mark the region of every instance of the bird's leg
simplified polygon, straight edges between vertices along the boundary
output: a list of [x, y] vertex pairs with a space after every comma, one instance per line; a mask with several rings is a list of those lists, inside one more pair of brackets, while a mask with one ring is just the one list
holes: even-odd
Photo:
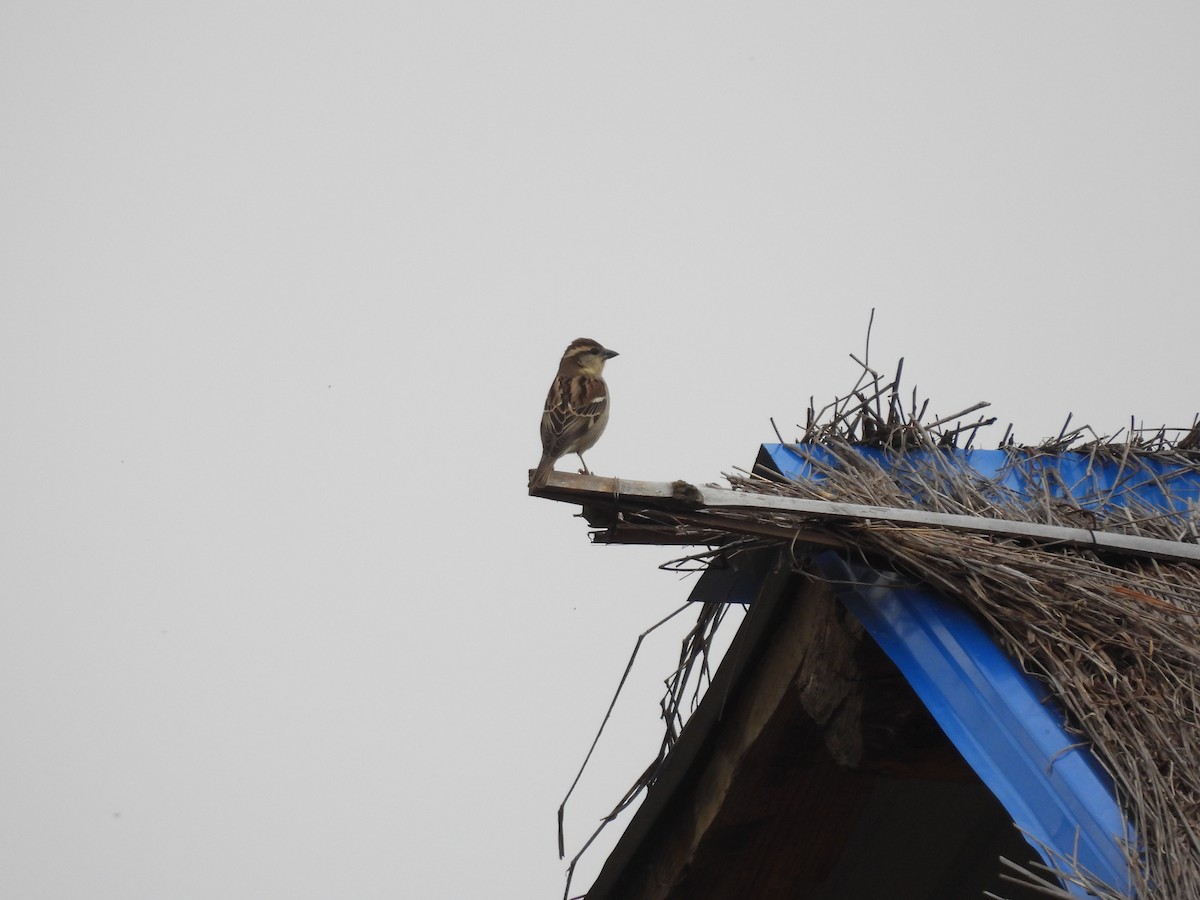
[[582, 474], [591, 475], [591, 474], [587, 467], [583, 457], [582, 453], [575, 454], [578, 456], [583, 467], [579, 473]]

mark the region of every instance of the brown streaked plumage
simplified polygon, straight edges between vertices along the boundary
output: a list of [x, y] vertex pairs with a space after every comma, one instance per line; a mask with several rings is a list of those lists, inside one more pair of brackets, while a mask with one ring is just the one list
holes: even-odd
[[565, 351], [547, 397], [541, 421], [542, 457], [530, 483], [531, 489], [544, 486], [557, 460], [568, 453], [577, 453], [586, 474], [587, 468], [582, 455], [595, 444], [603, 432], [609, 416], [609, 401], [607, 387], [602, 375], [605, 362], [619, 354], [590, 339], [581, 338], [572, 342]]

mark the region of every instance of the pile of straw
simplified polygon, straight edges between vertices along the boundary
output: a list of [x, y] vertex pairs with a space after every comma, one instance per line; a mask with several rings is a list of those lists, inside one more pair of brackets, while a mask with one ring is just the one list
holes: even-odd
[[[1118, 800], [1137, 837], [1130, 847], [1130, 886], [1104, 886], [1068, 860], [1060, 860], [1060, 876], [1111, 900], [1128, 897], [1191, 900], [1200, 897], [1200, 714], [1196, 673], [1200, 660], [1200, 565], [1098, 555], [1091, 550], [1050, 547], [932, 527], [821, 523], [771, 512], [771, 524], [822, 530], [838, 537], [874, 563], [889, 566], [975, 611], [1015, 660], [1047, 684], [1077, 730], [1112, 776]], [[864, 377], [852, 392], [819, 413], [811, 409], [800, 444], [819, 444], [833, 460], [819, 465], [813, 479], [786, 481], [761, 473], [729, 476], [734, 489], [794, 497], [923, 510], [1114, 531], [1176, 541], [1196, 541], [1198, 509], [1183, 503], [1181, 512], [1139, 508], [1127, 497], [1099, 496], [1062, 499], [1062, 492], [1017, 494], [964, 468], [945, 448], [971, 441], [984, 421], [953, 425], [963, 414], [923, 424], [915, 399], [907, 410], [898, 400], [899, 373], [888, 385], [864, 365]], [[1200, 472], [1199, 428], [1187, 430], [1128, 433], [1124, 440], [1104, 439], [1079, 428], [1037, 448], [1016, 448], [1008, 432], [1000, 445], [1022, 466], [1039, 453], [1076, 453], [1089, 460], [1118, 460], [1124, 472], [1150, 471], [1148, 462], [1164, 462]], [[857, 451], [865, 445], [888, 451], [885, 466]]]

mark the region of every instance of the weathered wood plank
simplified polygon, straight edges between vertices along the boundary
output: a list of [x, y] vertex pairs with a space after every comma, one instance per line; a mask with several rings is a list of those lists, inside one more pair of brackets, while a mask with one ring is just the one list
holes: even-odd
[[1050, 543], [1058, 543], [1098, 550], [1176, 561], [1200, 562], [1200, 545], [1095, 530], [926, 511], [754, 494], [717, 488], [698, 488], [705, 507], [711, 509], [754, 509], [807, 514], [819, 519], [844, 521], [883, 522], [892, 524], [928, 526]]
[[[535, 495], [570, 502], [606, 502], [631, 509], [641, 505], [651, 508], [689, 510], [692, 527], [703, 527], [695, 513], [703, 511], [764, 511], [806, 516], [817, 522], [855, 522], [934, 527], [1032, 541], [1044, 544], [1056, 544], [1169, 561], [1200, 562], [1200, 545], [1096, 530], [936, 512], [749, 493], [710, 486], [700, 487], [684, 482], [655, 482], [555, 472]], [[711, 527], [731, 528], [732, 523], [726, 515], [723, 521], [712, 523]], [[775, 524], [782, 533], [785, 527]]]

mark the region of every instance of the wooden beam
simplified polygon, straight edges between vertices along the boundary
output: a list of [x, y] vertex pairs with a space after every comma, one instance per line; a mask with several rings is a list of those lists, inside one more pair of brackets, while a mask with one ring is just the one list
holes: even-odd
[[[607, 502], [621, 508], [650, 508], [696, 512], [764, 511], [803, 516], [811, 523], [883, 523], [892, 525], [931, 527], [996, 536], [1176, 562], [1200, 562], [1200, 545], [1082, 528], [1048, 525], [1012, 520], [932, 512], [920, 510], [823, 501], [731, 490], [710, 486], [701, 487], [685, 482], [650, 482], [554, 472], [545, 487], [531, 494], [557, 500], [592, 505]], [[736, 520], [723, 516], [709, 520], [709, 527], [735, 529]], [[697, 515], [687, 517], [692, 527], [703, 528]], [[795, 534], [777, 522], [772, 527]]]

